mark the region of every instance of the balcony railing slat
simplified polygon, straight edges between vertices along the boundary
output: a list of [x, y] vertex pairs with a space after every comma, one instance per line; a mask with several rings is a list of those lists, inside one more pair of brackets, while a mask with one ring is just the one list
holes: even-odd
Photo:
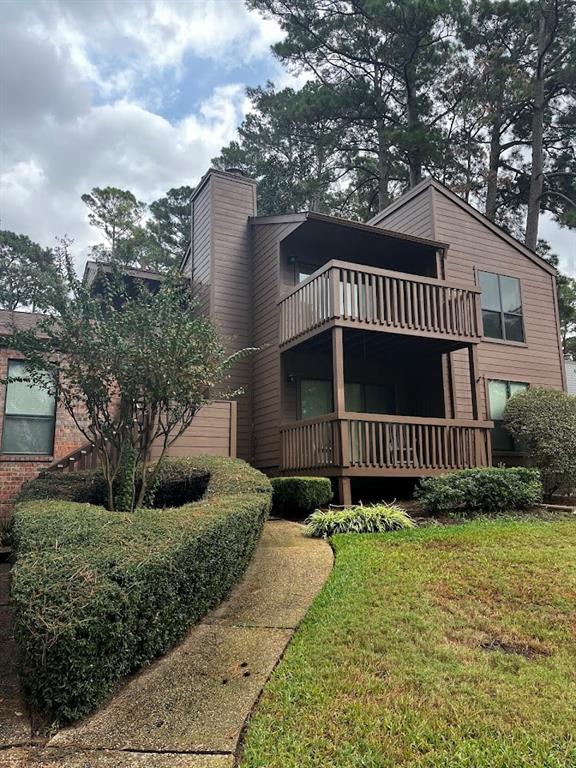
[[316, 470], [347, 467], [361, 469], [414, 471], [444, 471], [488, 464], [490, 452], [490, 422], [473, 422], [465, 420], [450, 420], [415, 418], [346, 413], [340, 420], [334, 415], [284, 425], [281, 429], [283, 470]]
[[434, 279], [405, 275], [399, 276], [385, 270], [357, 267], [346, 263], [346, 267], [336, 266], [324, 267], [307, 279], [280, 302], [280, 343], [285, 344], [321, 327], [335, 318], [369, 328], [401, 329], [405, 332], [432, 334], [444, 334], [463, 339], [478, 338], [478, 303], [476, 290], [445, 284]]

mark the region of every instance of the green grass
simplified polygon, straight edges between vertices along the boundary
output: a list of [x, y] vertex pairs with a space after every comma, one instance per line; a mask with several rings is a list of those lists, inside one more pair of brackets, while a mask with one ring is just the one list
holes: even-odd
[[242, 766], [248, 768], [574, 768], [576, 764], [576, 521], [553, 522], [500, 520], [383, 534], [338, 536], [333, 540], [337, 559], [331, 577], [308, 614], [267, 686], [247, 731]]

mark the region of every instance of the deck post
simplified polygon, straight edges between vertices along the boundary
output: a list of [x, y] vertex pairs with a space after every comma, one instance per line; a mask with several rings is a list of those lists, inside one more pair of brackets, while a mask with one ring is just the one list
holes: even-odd
[[[477, 347], [475, 344], [469, 344], [468, 349], [472, 411], [473, 419], [477, 421], [479, 418], [479, 393]], [[491, 465], [490, 456], [486, 454], [486, 449], [483, 437], [477, 429], [474, 434], [475, 436], [475, 466], [482, 466]]]
[[473, 419], [478, 421], [479, 417], [479, 398], [477, 374], [478, 367], [477, 362], [477, 351], [475, 343], [468, 345], [468, 353], [470, 377], [470, 381]]
[[333, 390], [333, 409], [340, 420], [345, 412], [345, 393], [344, 370], [343, 331], [342, 327], [335, 326], [332, 330], [332, 368]]
[[339, 498], [338, 500], [340, 505], [349, 506], [352, 504], [351, 486], [351, 481], [350, 477], [338, 477], [338, 494]]

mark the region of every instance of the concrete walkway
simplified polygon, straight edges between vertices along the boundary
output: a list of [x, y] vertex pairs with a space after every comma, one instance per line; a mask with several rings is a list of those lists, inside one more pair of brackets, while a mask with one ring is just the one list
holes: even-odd
[[304, 538], [301, 525], [284, 521], [270, 521], [265, 526], [261, 541], [244, 578], [228, 599], [191, 630], [179, 646], [131, 680], [97, 713], [85, 720], [56, 734], [42, 750], [22, 749], [0, 752], [0, 765], [7, 768], [34, 766], [82, 768], [229, 768], [233, 766], [243, 727], [265, 683], [310, 604], [323, 585], [332, 568], [332, 551], [326, 542]]

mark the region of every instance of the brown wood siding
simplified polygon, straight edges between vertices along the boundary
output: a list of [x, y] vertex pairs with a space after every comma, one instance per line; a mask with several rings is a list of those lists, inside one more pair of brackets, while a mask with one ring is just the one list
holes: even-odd
[[434, 225], [431, 199], [431, 188], [425, 188], [421, 193], [404, 205], [391, 212], [377, 226], [385, 229], [426, 238], [437, 239], [434, 233]]
[[[486, 380], [501, 379], [562, 389], [562, 360], [559, 349], [554, 298], [555, 287], [553, 277], [513, 246], [438, 189], [429, 187], [383, 218], [379, 226], [415, 235], [432, 237], [450, 244], [446, 259], [446, 278], [462, 285], [476, 286], [476, 270], [483, 270], [520, 278], [524, 316], [526, 345], [508, 344], [483, 340], [478, 349], [479, 375], [481, 379], [480, 418], [486, 417]], [[455, 394], [455, 418], [471, 418], [472, 412], [468, 358], [466, 349], [452, 354], [453, 378]], [[444, 379], [448, 385], [448, 371]]]
[[[436, 236], [451, 243], [446, 262], [446, 278], [472, 285], [476, 284], [476, 271], [487, 271], [519, 278], [521, 286], [526, 346], [482, 340], [478, 349], [479, 370], [484, 391], [487, 379], [502, 379], [561, 389], [563, 385], [562, 374], [562, 360], [558, 346], [557, 322], [554, 298], [555, 286], [553, 277], [447, 197], [433, 189]], [[453, 354], [453, 360], [456, 391], [457, 417], [466, 418], [470, 413], [470, 383], [465, 350]], [[480, 401], [480, 419], [485, 415], [486, 395]]]
[[[480, 418], [486, 418], [486, 381], [490, 379], [502, 379], [561, 389], [563, 385], [561, 356], [558, 343], [554, 277], [458, 204], [434, 187], [429, 187], [383, 218], [378, 225], [390, 229], [398, 228], [400, 232], [430, 237], [450, 244], [445, 263], [447, 280], [470, 286], [476, 285], [476, 270], [487, 271], [518, 277], [521, 283], [526, 344], [521, 345], [495, 342], [484, 340], [478, 345], [478, 355], [481, 396], [479, 404]], [[468, 358], [466, 349], [452, 354], [453, 377], [455, 392], [456, 418], [471, 418], [472, 412]], [[428, 215], [423, 212], [422, 207], [427, 207]], [[448, 372], [444, 379], [448, 383]]]
[[278, 303], [280, 296], [279, 241], [296, 228], [298, 223], [260, 225], [253, 226], [253, 344], [260, 349], [253, 357], [253, 462], [258, 468], [276, 469], [280, 463], [280, 418], [281, 410], [279, 334], [279, 310]]
[[[232, 402], [218, 401], [209, 404], [200, 409], [191, 425], [170, 447], [167, 456], [192, 456], [202, 454], [225, 456], [236, 456], [235, 422], [236, 418], [236, 404]], [[151, 453], [151, 457], [154, 461], [159, 457], [161, 446], [154, 444]]]
[[[211, 311], [222, 335], [228, 352], [232, 353], [242, 348], [252, 346], [252, 268], [249, 217], [256, 215], [256, 194], [254, 181], [241, 177], [217, 172], [210, 175], [212, 194], [212, 278]], [[236, 364], [231, 371], [227, 386], [232, 389], [243, 389], [245, 393], [238, 397], [238, 455], [245, 460], [252, 460], [251, 432], [252, 422], [251, 410], [252, 398], [252, 360], [248, 358]]]

